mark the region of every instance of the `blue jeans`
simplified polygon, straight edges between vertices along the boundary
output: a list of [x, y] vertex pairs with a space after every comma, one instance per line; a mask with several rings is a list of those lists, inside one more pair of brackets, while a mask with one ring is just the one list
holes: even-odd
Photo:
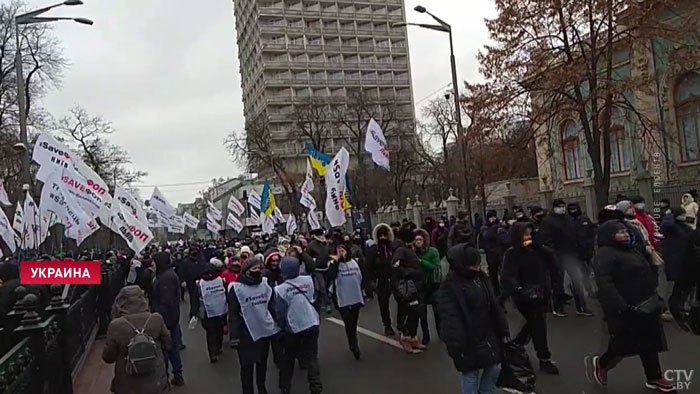
[[171, 338], [171, 346], [169, 351], [163, 351], [166, 365], [166, 371], [169, 371], [169, 364], [172, 365], [173, 373], [176, 376], [182, 376], [183, 372], [183, 367], [180, 355], [179, 347], [181, 343], [182, 339], [182, 333], [179, 324], [177, 326], [170, 330]]
[[462, 394], [494, 394], [496, 391], [496, 385], [501, 369], [501, 364], [497, 364], [490, 367], [465, 373], [463, 373], [462, 386]]

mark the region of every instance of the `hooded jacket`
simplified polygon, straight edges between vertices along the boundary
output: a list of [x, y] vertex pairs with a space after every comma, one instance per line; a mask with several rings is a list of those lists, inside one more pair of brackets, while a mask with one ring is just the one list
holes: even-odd
[[149, 314], [147, 301], [143, 291], [137, 286], [128, 286], [121, 289], [115, 300], [112, 310], [113, 319], [108, 326], [105, 342], [102, 352], [102, 358], [107, 364], [115, 363], [114, 372], [111, 389], [115, 394], [161, 394], [169, 384], [162, 352], [156, 352], [157, 362], [156, 370], [151, 374], [139, 376], [130, 376], [126, 374], [126, 359], [128, 343], [135, 335], [133, 328], [127, 323], [126, 318], [137, 329], [145, 328], [145, 333], [152, 337], [162, 350], [168, 350], [171, 342], [170, 334], [161, 315], [157, 313]]
[[585, 215], [583, 213], [578, 203], [569, 203], [567, 206], [567, 212], [571, 210], [571, 208], [575, 208], [577, 213], [573, 215], [569, 212], [569, 215], [572, 217], [574, 230], [576, 236], [578, 252], [583, 257], [587, 259], [593, 256], [595, 245], [595, 238], [596, 228], [594, 223]]
[[391, 285], [395, 295], [398, 293], [398, 286], [401, 280], [412, 280], [414, 283], [418, 292], [418, 300], [423, 300], [424, 292], [425, 273], [421, 266], [421, 262], [419, 257], [412, 249], [407, 246], [400, 246], [395, 251], [392, 257], [391, 266]]
[[[368, 248], [366, 255], [367, 274], [372, 278], [389, 278], [391, 275], [391, 264], [393, 253], [392, 245], [395, 241], [394, 235], [392, 229], [387, 224], [379, 223], [373, 230], [373, 234], [374, 245]], [[381, 232], [387, 235], [387, 241], [379, 243], [379, 233]]]
[[685, 220], [681, 221], [676, 219], [676, 216], [685, 215], [685, 211], [681, 208], [673, 208], [672, 213], [664, 216], [661, 223], [661, 233], [664, 237], [661, 242], [660, 251], [665, 263], [664, 267], [666, 275], [668, 281], [676, 281], [682, 279], [686, 259], [692, 259], [691, 247], [693, 231], [689, 224]]
[[639, 211], [636, 207], [634, 208], [635, 214], [635, 218], [638, 222], [642, 224], [647, 234], [648, 240], [650, 244], [654, 249], [658, 251], [660, 246], [660, 241], [656, 235], [658, 232], [656, 223], [651, 215], [650, 215], [644, 211]]
[[156, 266], [156, 278], [151, 299], [151, 306], [153, 311], [160, 313], [163, 317], [168, 328], [172, 329], [179, 323], [180, 313], [180, 282], [170, 263], [170, 255], [166, 252], [160, 252], [154, 255], [154, 259]]
[[569, 215], [565, 214], [560, 215], [552, 214], [544, 219], [539, 231], [538, 238], [542, 244], [552, 248], [558, 254], [578, 254], [579, 250], [573, 220]]
[[693, 196], [689, 193], [687, 193], [682, 196], [681, 202], [683, 207], [686, 212], [686, 216], [689, 224], [691, 228], [696, 229], [697, 223], [696, 219], [698, 214], [699, 208], [698, 203], [694, 201]]
[[448, 252], [448, 261], [450, 265], [450, 271], [438, 294], [437, 311], [441, 321], [439, 333], [457, 370], [461, 372], [468, 372], [494, 365], [502, 361], [501, 343], [503, 338], [509, 336], [508, 324], [488, 280], [483, 273], [471, 270], [467, 267], [480, 264], [480, 253], [473, 247], [465, 243], [452, 247]]

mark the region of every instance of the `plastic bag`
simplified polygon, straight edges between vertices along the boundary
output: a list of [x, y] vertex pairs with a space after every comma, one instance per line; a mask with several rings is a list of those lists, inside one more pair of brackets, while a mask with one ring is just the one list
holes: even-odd
[[501, 372], [498, 379], [497, 386], [501, 388], [506, 389], [510, 392], [533, 393], [536, 387], [536, 374], [526, 350], [521, 346], [513, 342], [509, 342], [504, 345], [504, 350], [505, 356]]
[[194, 316], [190, 319], [189, 324], [189, 329], [195, 329], [197, 325], [198, 321], [197, 317], [195, 316]]

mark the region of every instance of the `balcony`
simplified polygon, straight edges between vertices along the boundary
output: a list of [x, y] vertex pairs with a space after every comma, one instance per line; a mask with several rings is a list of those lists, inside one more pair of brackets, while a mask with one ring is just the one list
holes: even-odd
[[289, 113], [270, 113], [268, 114], [268, 118], [270, 122], [289, 122], [293, 120], [293, 116], [294, 116], [292, 112], [287, 112]]
[[265, 51], [277, 51], [281, 50], [282, 51], [286, 51], [287, 47], [286, 43], [263, 43], [262, 46], [262, 50]]

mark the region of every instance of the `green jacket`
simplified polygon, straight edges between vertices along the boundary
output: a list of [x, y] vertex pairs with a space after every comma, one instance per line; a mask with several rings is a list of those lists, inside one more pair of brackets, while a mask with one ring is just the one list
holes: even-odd
[[439, 253], [437, 249], [433, 247], [428, 247], [424, 254], [418, 255], [421, 261], [421, 265], [423, 269], [426, 273], [432, 273], [436, 268], [440, 267], [440, 258]]

